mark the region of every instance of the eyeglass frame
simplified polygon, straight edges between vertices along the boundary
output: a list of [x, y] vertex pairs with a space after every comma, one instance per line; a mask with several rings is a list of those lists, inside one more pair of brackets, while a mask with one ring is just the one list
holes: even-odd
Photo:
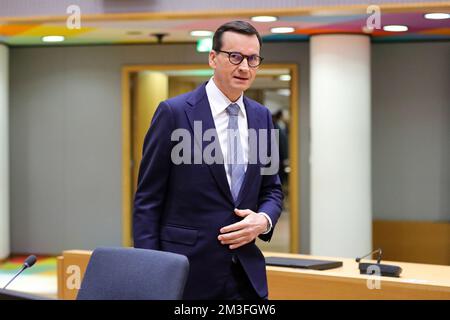
[[[245, 55], [239, 52], [235, 51], [229, 52], [230, 51], [217, 50], [213, 50], [219, 53], [223, 53], [228, 54], [228, 58], [230, 63], [234, 65], [240, 65], [244, 59], [247, 59], [247, 63], [249, 67], [254, 68], [255, 68], [259, 67], [264, 59], [264, 58], [256, 54], [252, 55]], [[259, 57], [260, 61], [258, 65], [254, 66], [251, 66], [248, 59], [253, 56], [255, 56]], [[242, 56], [242, 60], [238, 63], [236, 64], [231, 61], [231, 54], [234, 54], [238, 54]]]

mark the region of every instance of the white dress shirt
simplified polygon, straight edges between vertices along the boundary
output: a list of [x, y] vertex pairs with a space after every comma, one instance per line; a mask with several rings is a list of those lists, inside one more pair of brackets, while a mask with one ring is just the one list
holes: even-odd
[[[241, 146], [242, 146], [244, 162], [244, 169], [246, 173], [248, 161], [248, 127], [246, 109], [243, 100], [243, 94], [234, 102], [230, 101], [216, 85], [212, 77], [208, 82], [205, 88], [211, 110], [221, 149], [223, 155], [224, 163], [229, 163], [226, 158], [229, 156], [227, 152], [228, 138], [227, 132], [229, 117], [226, 110], [229, 105], [233, 103], [237, 104], [239, 107], [238, 120], [238, 124]], [[225, 167], [226, 175], [229, 187], [231, 184], [231, 174], [227, 165]], [[268, 233], [272, 228], [272, 222], [270, 218], [266, 213], [260, 212], [262, 214], [266, 217], [269, 223], [269, 229], [264, 233]]]
[[[243, 94], [234, 102], [230, 101], [218, 88], [215, 84], [212, 77], [205, 87], [206, 91], [218, 137], [223, 156], [224, 163], [230, 163], [228, 160], [228, 137], [227, 132], [229, 117], [226, 110], [229, 105], [233, 103], [237, 104], [239, 107], [238, 119], [239, 135], [243, 153], [244, 163], [244, 169], [246, 172], [248, 161], [248, 128], [246, 110], [243, 101]], [[229, 166], [225, 165], [226, 174], [229, 186], [231, 185], [231, 172], [229, 172]]]

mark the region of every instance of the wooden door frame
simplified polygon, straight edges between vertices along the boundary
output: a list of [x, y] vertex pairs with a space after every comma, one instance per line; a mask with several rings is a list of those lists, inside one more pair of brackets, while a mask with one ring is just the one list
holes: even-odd
[[[132, 179], [131, 172], [132, 168], [131, 157], [131, 125], [130, 84], [130, 73], [134, 72], [147, 71], [188, 70], [209, 68], [204, 64], [175, 64], [171, 65], [131, 65], [122, 67], [122, 178], [122, 242], [123, 246], [132, 246], [131, 226], [132, 216], [132, 202], [133, 198], [132, 189]], [[290, 100], [290, 117], [289, 130], [290, 134], [289, 143], [289, 152], [290, 166], [291, 170], [289, 174], [289, 201], [290, 223], [290, 253], [298, 253], [300, 245], [299, 240], [299, 231], [300, 227], [299, 223], [300, 213], [299, 198], [300, 194], [299, 175], [300, 164], [299, 161], [299, 125], [300, 121], [299, 116], [299, 91], [298, 65], [290, 63], [282, 64], [268, 64], [263, 66], [264, 69], [288, 69], [291, 75], [290, 86], [291, 91]]]

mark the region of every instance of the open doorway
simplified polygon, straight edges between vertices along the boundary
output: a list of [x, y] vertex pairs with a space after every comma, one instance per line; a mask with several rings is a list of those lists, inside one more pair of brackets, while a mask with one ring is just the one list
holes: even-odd
[[[160, 102], [171, 97], [191, 91], [201, 84], [209, 80], [214, 71], [204, 65], [166, 65], [164, 66], [131, 66], [123, 68], [122, 77], [123, 111], [122, 115], [123, 135], [123, 198], [123, 245], [132, 246], [132, 202], [136, 189], [138, 172], [142, 153], [143, 141], [154, 112]], [[290, 64], [279, 64], [275, 65], [266, 65], [258, 70], [258, 74], [251, 88], [245, 92], [246, 96], [259, 102], [268, 107], [272, 114], [275, 128], [280, 129], [280, 169], [279, 173], [285, 197], [283, 211], [270, 244], [258, 240], [258, 245], [263, 251], [282, 252], [298, 252], [299, 244], [299, 208], [298, 199], [299, 195], [298, 176], [299, 163], [298, 158], [298, 87], [297, 66]]]

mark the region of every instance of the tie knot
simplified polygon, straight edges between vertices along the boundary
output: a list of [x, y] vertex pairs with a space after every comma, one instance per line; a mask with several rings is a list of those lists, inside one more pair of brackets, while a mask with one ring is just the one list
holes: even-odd
[[233, 103], [229, 105], [226, 110], [229, 116], [238, 116], [239, 110], [239, 106], [235, 103]]

